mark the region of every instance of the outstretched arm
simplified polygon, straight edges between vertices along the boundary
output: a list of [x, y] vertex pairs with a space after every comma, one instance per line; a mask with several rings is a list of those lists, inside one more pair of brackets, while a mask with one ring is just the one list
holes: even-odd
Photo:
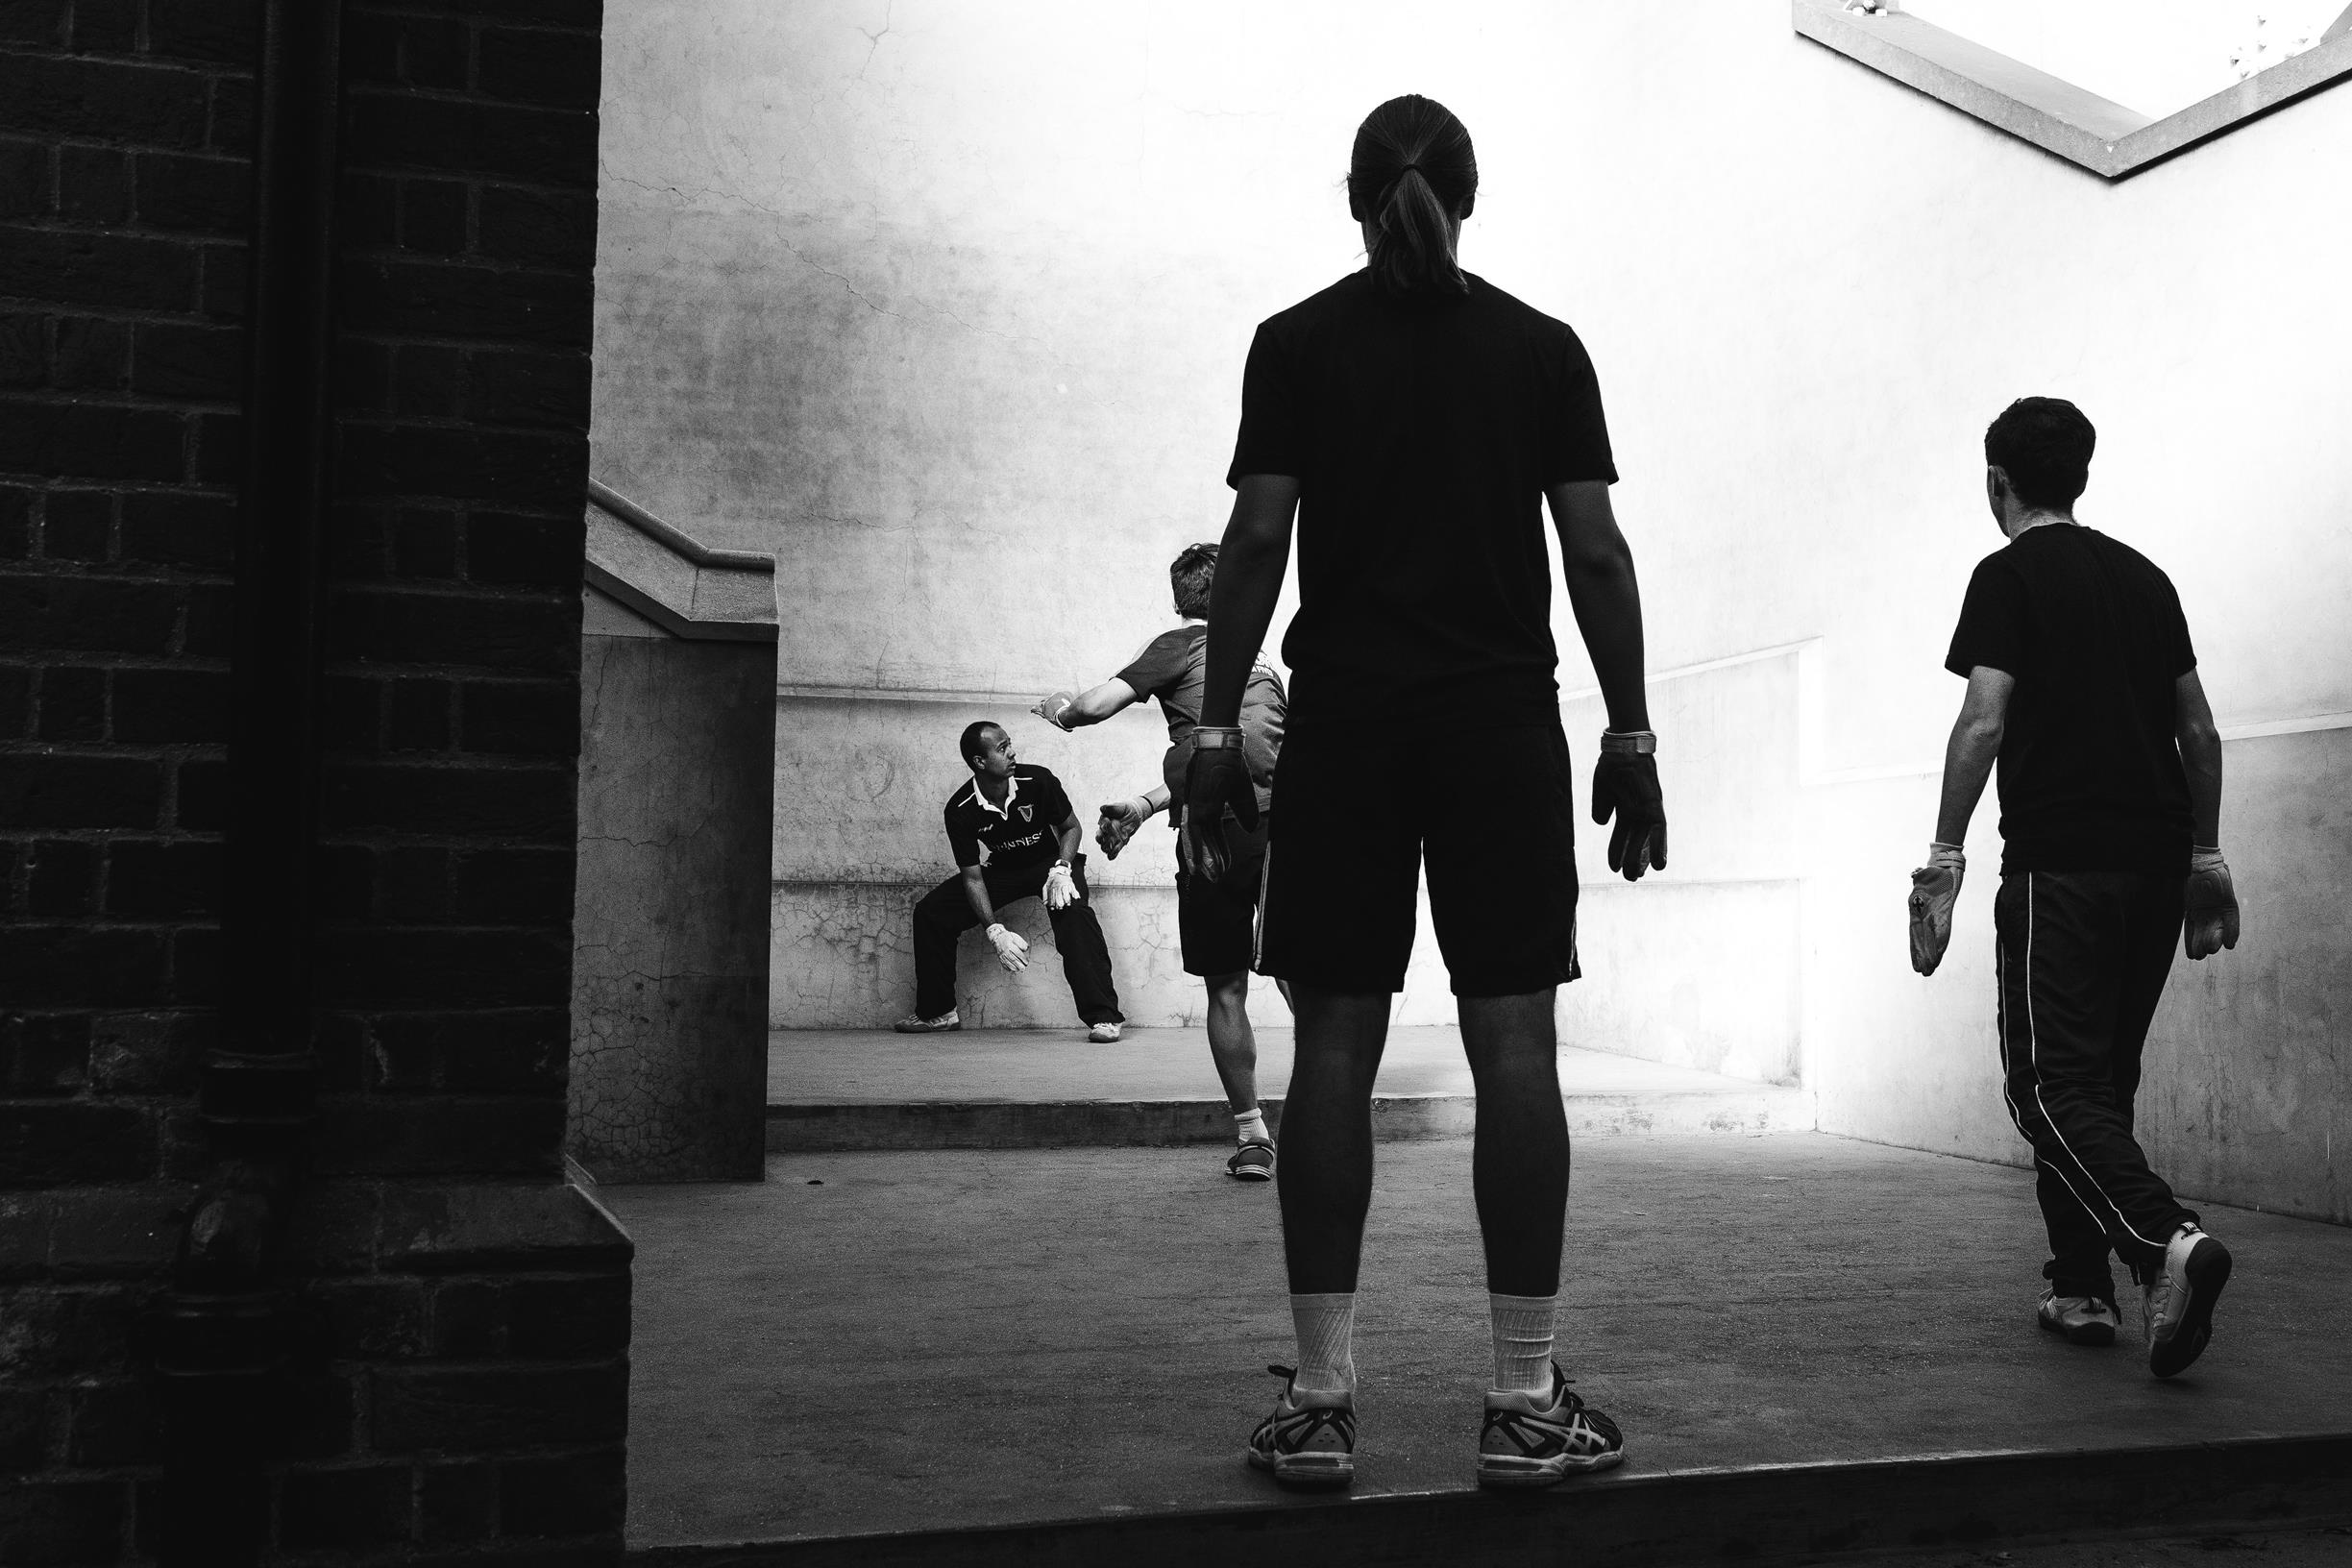
[[1562, 553], [1563, 574], [1573, 610], [1598, 679], [1611, 729], [1623, 733], [1649, 729], [1644, 669], [1644, 635], [1638, 585], [1631, 551], [1614, 518], [1606, 482], [1588, 480], [1556, 484], [1547, 493]]
[[1299, 479], [1286, 475], [1245, 475], [1239, 478], [1235, 506], [1222, 539], [1212, 592], [1200, 724], [1225, 728], [1237, 725], [1246, 681], [1269, 628], [1288, 562], [1292, 528], [1300, 493]]
[[1071, 698], [1059, 692], [1041, 700], [1031, 710], [1062, 729], [1068, 730], [1100, 723], [1137, 702], [1139, 695], [1124, 679], [1114, 676]]
[[1997, 757], [2004, 737], [2006, 708], [2016, 681], [2011, 674], [1987, 666], [1972, 668], [1962, 706], [1948, 740], [1935, 840], [1954, 847], [1964, 844], [1969, 823]]

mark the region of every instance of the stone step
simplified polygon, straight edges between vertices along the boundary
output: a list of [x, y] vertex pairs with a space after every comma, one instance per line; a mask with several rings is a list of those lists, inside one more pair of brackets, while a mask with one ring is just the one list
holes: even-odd
[[[1233, 1140], [1233, 1119], [1223, 1099], [1075, 1100], [1029, 1103], [999, 1101], [924, 1101], [859, 1104], [769, 1105], [766, 1146], [771, 1154], [833, 1150], [951, 1148], [1024, 1148], [1214, 1144]], [[1743, 1091], [1562, 1094], [1572, 1136], [1707, 1133], [1750, 1135], [1809, 1131], [1815, 1125], [1811, 1097], [1799, 1089], [1758, 1086]], [[1373, 1100], [1374, 1137], [1382, 1141], [1461, 1137], [1475, 1130], [1475, 1098], [1465, 1094], [1379, 1095]], [[1279, 1135], [1283, 1099], [1262, 1098], [1268, 1124]]]
[[630, 1551], [628, 1568], [1182, 1568], [1220, 1561], [1511, 1568], [1538, 1562], [1609, 1563], [1614, 1568], [1673, 1568], [1727, 1562], [1834, 1562], [1842, 1556], [1963, 1547], [1984, 1552], [2043, 1541], [2224, 1533], [2291, 1524], [2302, 1531], [2352, 1521], [2352, 1434], [2240, 1438], [2150, 1447], [1938, 1454], [1867, 1461], [1727, 1467], [1578, 1478], [1529, 1496], [1502, 1496], [1458, 1490], [1335, 1499], [1281, 1499], [1245, 1507], [1013, 1525]]
[[[1231, 1141], [1233, 1121], [1214, 1081], [1203, 1030], [1132, 1030], [1115, 1045], [1090, 1045], [1075, 1032], [1011, 1030], [905, 1037], [879, 1031], [790, 1031], [772, 1036], [767, 1133], [769, 1153], [933, 1148], [1026, 1148], [1212, 1144]], [[1563, 1101], [1572, 1135], [1715, 1133], [1750, 1136], [1812, 1130], [1813, 1098], [1801, 1088], [1761, 1084], [1602, 1051], [1564, 1047], [1559, 1053]], [[1465, 1136], [1475, 1128], [1475, 1100], [1457, 1031], [1441, 1026], [1392, 1030], [1373, 1099], [1375, 1138], [1386, 1141]], [[1277, 1133], [1290, 1065], [1289, 1030], [1259, 1031], [1261, 1102]]]

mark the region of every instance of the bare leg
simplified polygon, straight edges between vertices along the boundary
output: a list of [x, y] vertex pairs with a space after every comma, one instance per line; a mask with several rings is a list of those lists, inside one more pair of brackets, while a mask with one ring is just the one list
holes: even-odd
[[1246, 1009], [1249, 974], [1245, 969], [1205, 977], [1208, 996], [1207, 1029], [1213, 1060], [1232, 1110], [1238, 1115], [1257, 1108], [1256, 1051], [1254, 1033]]
[[1570, 1142], [1557, 1079], [1554, 989], [1507, 997], [1459, 997], [1460, 1023], [1477, 1093], [1474, 1191], [1484, 1244], [1489, 1290], [1507, 1295], [1541, 1297], [1557, 1292], [1570, 1166]]
[[1385, 1038], [1392, 998], [1385, 992], [1347, 993], [1294, 987], [1297, 1020], [1295, 1062], [1282, 1117], [1283, 1151], [1277, 1178], [1289, 1286], [1294, 1294], [1354, 1292], [1373, 1178], [1370, 1098]]

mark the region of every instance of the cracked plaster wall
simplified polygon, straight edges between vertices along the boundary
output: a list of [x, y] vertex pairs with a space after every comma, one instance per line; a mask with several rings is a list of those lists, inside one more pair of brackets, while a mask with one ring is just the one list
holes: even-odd
[[595, 617], [616, 632], [583, 637], [579, 833], [568, 1150], [600, 1180], [758, 1179], [764, 1152], [768, 923], [766, 859], [772, 833], [768, 760], [772, 745], [773, 653], [765, 644], [695, 642], [627, 629], [630, 613], [603, 600]]
[[[1433, 24], [1424, 7], [618, 0], [607, 8], [594, 440], [599, 475], [721, 545], [777, 552], [783, 681], [842, 691], [808, 764], [779, 758], [776, 1019], [873, 1021], [901, 1008], [902, 899], [942, 872], [937, 805], [956, 780], [952, 728], [986, 710], [1092, 802], [1151, 776], [1149, 718], [1064, 740], [1018, 714], [1034, 693], [1100, 678], [1165, 620], [1164, 561], [1221, 525], [1241, 361], [1255, 322], [1358, 264], [1339, 183], [1354, 124], [1382, 96], [1417, 89], [1450, 102], [1477, 134], [1484, 188], [1463, 242], [1468, 265], [1577, 326], [1598, 363], [1623, 480], [1614, 498], [1640, 558], [1654, 670], [1821, 638], [1820, 766], [1899, 772], [1937, 756], [1960, 689], [1938, 666], [1970, 567], [1999, 543], [1981, 508], [1981, 429], [2021, 392], [2073, 397], [2102, 431], [2084, 516], [2173, 572], [2225, 725], [2352, 711], [2352, 472], [2339, 455], [2352, 414], [2343, 205], [2319, 201], [2352, 137], [2352, 89], [2329, 90], [2114, 187], [1791, 35], [1784, 9], [1464, 6]], [[1661, 706], [1677, 855], [1665, 884], [1719, 894], [1587, 887], [1587, 978], [1562, 1014], [1588, 1041], [1776, 1076], [1795, 1060], [1839, 1131], [2012, 1157], [1990, 1074], [1989, 992], [1962, 973], [1921, 989], [1902, 966], [1896, 909], [1932, 816], [1930, 776], [1774, 793], [1794, 731]], [[2344, 968], [2319, 893], [2352, 881], [2341, 825], [2300, 803], [2340, 758], [2326, 733], [2233, 744], [2229, 847], [2271, 943], [2183, 978], [2148, 1090], [2151, 1139], [2192, 1168], [2199, 1147], [2233, 1151], [2213, 1183], [2341, 1214], [2332, 1138], [2344, 1100]], [[1165, 851], [1098, 872], [1115, 943], [1140, 943], [1164, 900]], [[1015, 985], [973, 974], [974, 1010], [1005, 1022], [1067, 1017], [1051, 966]], [[794, 819], [780, 786], [848, 758], [866, 796]], [[1182, 1012], [1142, 947], [1114, 952], [1142, 1017]], [[878, 699], [907, 688], [1019, 695], [977, 708]], [[1566, 689], [1590, 680], [1580, 647], [1556, 600]], [[1425, 943], [1406, 1007], [1442, 1016]], [[1798, 961], [1759, 960], [1745, 933], [1790, 931]], [[1593, 704], [1570, 703], [1572, 741], [1589, 750]], [[1989, 842], [1963, 919], [1990, 900]], [[1710, 993], [1676, 1024], [1664, 999]], [[2291, 1129], [2253, 1112], [2292, 1102]]]

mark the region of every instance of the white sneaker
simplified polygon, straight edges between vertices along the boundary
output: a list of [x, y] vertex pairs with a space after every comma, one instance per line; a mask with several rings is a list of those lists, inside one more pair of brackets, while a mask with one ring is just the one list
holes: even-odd
[[918, 1013], [895, 1021], [892, 1027], [897, 1032], [906, 1033], [945, 1032], [961, 1030], [959, 1011], [951, 1009], [946, 1013], [931, 1018], [924, 1018]]
[[2059, 1334], [2073, 1344], [2104, 1346], [2113, 1344], [2119, 1319], [2114, 1305], [2097, 1297], [2056, 1295], [2054, 1286], [2046, 1287], [2037, 1307], [2036, 1322], [2043, 1331]]
[[1121, 1037], [1123, 1024], [1119, 1022], [1099, 1022], [1090, 1026], [1088, 1038], [1090, 1042], [1099, 1043], [1110, 1043], [1118, 1041]]
[[2162, 1268], [2144, 1286], [2144, 1335], [2147, 1343], [2149, 1370], [2160, 1379], [2174, 1376], [2197, 1360], [2210, 1338], [2212, 1311], [2231, 1273], [2233, 1261], [2227, 1247], [2193, 1225], [2184, 1225], [2168, 1243]]

